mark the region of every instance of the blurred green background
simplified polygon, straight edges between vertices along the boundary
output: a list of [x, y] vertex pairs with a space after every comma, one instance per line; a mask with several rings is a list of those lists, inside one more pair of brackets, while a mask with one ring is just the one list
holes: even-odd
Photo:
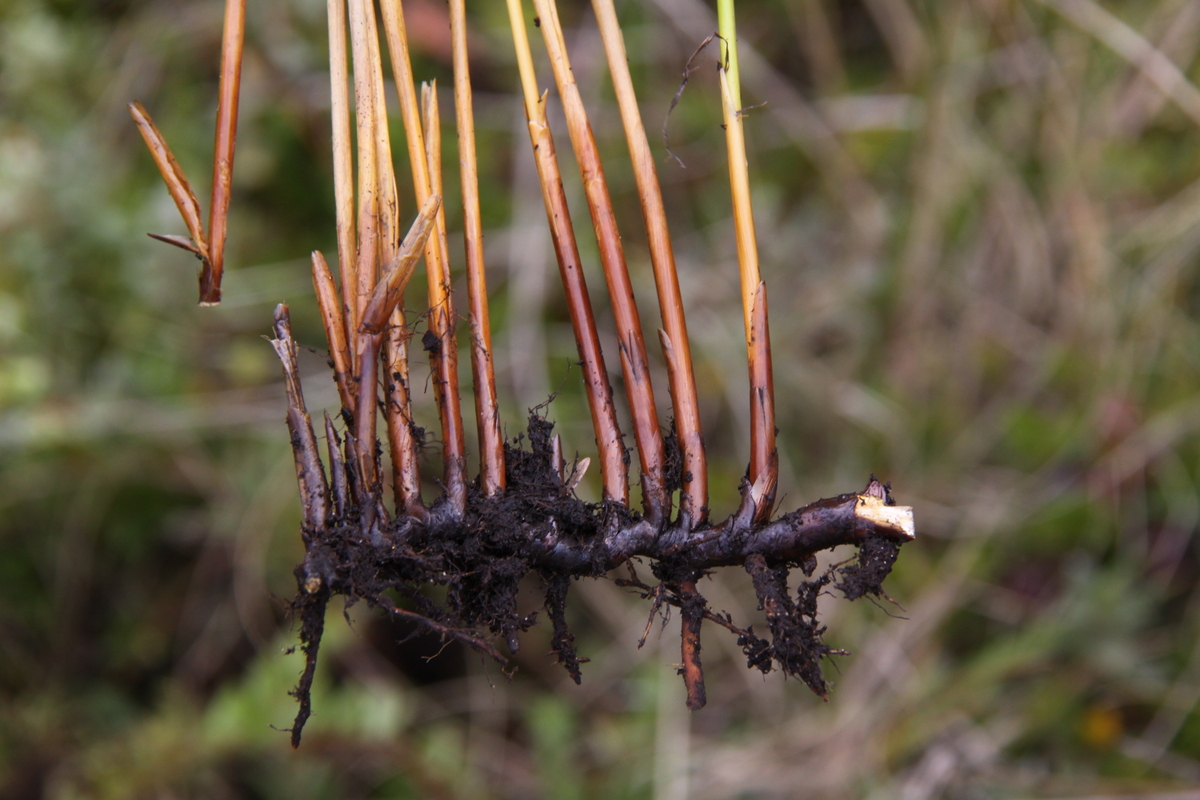
[[[826, 669], [836, 686], [824, 704], [798, 683], [749, 672], [730, 635], [706, 628], [707, 709], [685, 710], [675, 621], [637, 650], [648, 607], [607, 581], [580, 582], [568, 603], [587, 665], [579, 688], [552, 661], [544, 624], [526, 636], [514, 680], [470, 654], [415, 639], [359, 608], [332, 608], [310, 724], [299, 752], [287, 746], [300, 661], [286, 607], [302, 545], [277, 362], [265, 340], [274, 303], [292, 304], [310, 408], [335, 408], [307, 266], [310, 249], [334, 250], [323, 1], [252, 0], [224, 304], [197, 309], [194, 259], [143, 235], [184, 231], [124, 106], [137, 98], [151, 111], [202, 197], [207, 197], [222, 5], [212, 0], [0, 0], [0, 796], [7, 798], [998, 798], [1168, 794], [1200, 784], [1200, 546], [1200, 270], [1200, 3], [1188, 0], [787, 0], [740, 3], [744, 99], [755, 107], [746, 120], [763, 271], [771, 293], [784, 509], [862, 486], [873, 471], [916, 509], [919, 539], [905, 548], [887, 590], [905, 609], [827, 598], [828, 643], [853, 652]], [[748, 450], [744, 348], [713, 50], [669, 121], [674, 164], [657, 135], [687, 58], [716, 23], [704, 0], [632, 0], [620, 4], [633, 70], [660, 166], [690, 317], [718, 518], [732, 509]], [[500, 394], [513, 436], [528, 408], [560, 391], [551, 411], [569, 447], [589, 455], [591, 435], [524, 126], [502, 3], [471, 3], [483, 200]], [[561, 3], [574, 65], [605, 154], [647, 327], [659, 324], [624, 144], [590, 9], [574, 0]], [[418, 79], [441, 78], [444, 120], [452, 121], [445, 4], [408, 0]], [[712, 604], [746, 623], [759, 619], [747, 577], [734, 569], [701, 584]], [[446, 128], [447, 206], [458, 229], [453, 130]], [[586, 217], [577, 220], [597, 304], [605, 304]], [[564, 155], [569, 193], [583, 215], [575, 167]], [[437, 420], [425, 390], [417, 411], [430, 427]]]

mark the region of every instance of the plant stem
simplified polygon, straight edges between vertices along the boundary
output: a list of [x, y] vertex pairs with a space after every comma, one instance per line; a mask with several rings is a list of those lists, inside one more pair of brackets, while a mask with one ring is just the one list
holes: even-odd
[[[378, 265], [377, 222], [379, 212], [377, 156], [375, 133], [375, 94], [371, 73], [372, 69], [369, 36], [374, 27], [368, 20], [368, 15], [373, 16], [373, 5], [366, 0], [349, 0], [349, 19], [355, 90], [358, 190], [356, 285], [342, 288], [347, 302], [358, 310], [350, 316], [355, 320], [361, 320], [362, 310], [375, 286]], [[353, 335], [357, 340], [359, 327], [355, 326]], [[357, 355], [358, 348], [356, 340], [352, 346]]]
[[491, 496], [505, 487], [505, 458], [503, 436], [501, 431], [493, 364], [486, 277], [482, 237], [473, 106], [469, 69], [465, 0], [450, 0], [450, 13], [456, 118], [462, 193], [472, 371], [480, 453], [480, 476], [484, 494]]
[[767, 325], [767, 292], [760, 275], [741, 111], [740, 92], [736, 79], [737, 49], [732, 0], [719, 0], [718, 15], [725, 56], [719, 74], [724, 126], [726, 135], [734, 222], [736, 237], [750, 379], [751, 453], [747, 476], [752, 488], [756, 520], [761, 522], [769, 518], [773, 504], [778, 474], [778, 463], [775, 441], [773, 380], [771, 374], [770, 342]]
[[352, 157], [350, 135], [350, 117], [346, 39], [346, 11], [345, 0], [328, 0], [327, 7], [329, 35], [331, 98], [331, 133], [333, 156], [334, 188], [339, 274], [341, 278], [343, 317], [346, 326], [344, 335], [351, 339], [358, 328], [359, 314], [358, 304], [352, 301], [357, 283], [354, 232], [354, 201]]
[[313, 251], [311, 255], [314, 285], [315, 292], [329, 347], [330, 358], [333, 364], [335, 381], [343, 408], [351, 410], [355, 407], [355, 396], [350, 355], [342, 309], [330, 269], [321, 251]]
[[246, 0], [227, 0], [224, 19], [213, 167], [212, 196], [210, 208], [209, 241], [209, 255], [200, 278], [200, 305], [214, 305], [220, 302], [222, 277], [235, 148], [245, 24]]
[[643, 502], [647, 516], [653, 520], [661, 519], [668, 507], [663, 470], [665, 455], [640, 319], [600, 156], [577, 85], [572, 74], [555, 0], [534, 0], [559, 93], [565, 112], [570, 138], [577, 160], [615, 317], [619, 350], [642, 473]]
[[630, 153], [648, 238], [648, 244], [666, 338], [663, 343], [676, 426], [683, 461], [680, 511], [687, 527], [701, 522], [707, 517], [708, 485], [706, 457], [700, 426], [698, 399], [684, 309], [658, 176], [638, 107], [622, 35], [612, 0], [592, 0], [599, 26]]
[[[437, 338], [437, 345], [430, 349], [430, 359], [433, 365], [435, 394], [441, 422], [444, 457], [444, 484], [453, 507], [461, 512], [465, 505], [466, 491], [465, 460], [465, 439], [462, 426], [457, 370], [457, 345], [454, 331], [455, 317], [450, 290], [449, 266], [443, 236], [431, 236], [426, 245], [426, 261], [428, 280], [430, 315], [430, 329]], [[415, 90], [403, 11], [399, 0], [386, 0], [382, 5], [384, 24], [408, 147], [417, 202], [421, 205], [434, 193]], [[437, 224], [444, 230], [444, 217]]]
[[529, 132], [553, 243], [567, 300], [578, 350], [583, 366], [584, 380], [601, 463], [602, 491], [605, 500], [624, 504], [628, 501], [627, 470], [625, 453], [586, 283], [581, 267], [579, 255], [545, 110], [545, 95], [538, 95], [531, 53], [520, 0], [507, 0], [507, 4], [523, 92]]

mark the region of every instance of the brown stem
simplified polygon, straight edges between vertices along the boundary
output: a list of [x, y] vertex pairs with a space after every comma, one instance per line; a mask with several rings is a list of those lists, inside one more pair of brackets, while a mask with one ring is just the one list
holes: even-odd
[[692, 710], [698, 710], [706, 704], [706, 696], [700, 652], [701, 650], [700, 631], [705, 609], [705, 600], [696, 590], [695, 580], [687, 580], [680, 583], [679, 590], [681, 605], [681, 645], [682, 669], [687, 695], [687, 707]]
[[507, 0], [508, 8], [522, 85], [530, 136], [552, 238], [583, 369], [586, 390], [601, 462], [602, 488], [604, 499], [626, 505], [628, 500], [626, 457], [585, 280], [583, 273], [545, 110], [545, 96], [538, 96], [532, 58], [519, 0]]
[[642, 473], [643, 500], [647, 516], [652, 520], [661, 520], [668, 506], [663, 471], [665, 455], [641, 326], [619, 232], [598, 150], [577, 85], [573, 77], [554, 0], [533, 0], [541, 21], [541, 27], [565, 113], [570, 137], [579, 167], [616, 321], [619, 350]]
[[355, 406], [351, 359], [346, 333], [343, 311], [331, 271], [323, 255], [319, 250], [311, 253], [314, 287], [329, 347], [329, 351], [334, 370], [334, 377], [343, 408], [352, 410]]
[[333, 156], [334, 190], [339, 273], [341, 278], [343, 317], [346, 324], [345, 331], [350, 334], [358, 329], [359, 309], [354, 299], [357, 283], [354, 231], [354, 210], [352, 154], [351, 150], [347, 52], [347, 25], [345, 0], [328, 0], [327, 7], [329, 35], [331, 98], [331, 133]]
[[200, 305], [214, 305], [220, 302], [222, 277], [235, 147], [245, 23], [246, 0], [227, 0], [224, 19], [221, 65], [214, 152], [212, 190], [209, 231], [210, 237], [209, 259], [204, 265], [200, 279]]
[[358, 402], [354, 415], [355, 429], [357, 474], [359, 486], [359, 499], [365, 508], [372, 505], [371, 499], [377, 495], [378, 473], [378, 461], [376, 453], [376, 417], [378, 398], [376, 387], [377, 369], [382, 334], [363, 334], [358, 337], [357, 359], [359, 374]]
[[[461, 513], [466, 507], [466, 470], [465, 443], [458, 383], [458, 365], [455, 317], [451, 300], [447, 240], [444, 214], [440, 208], [436, 218], [437, 251], [440, 259], [437, 271], [429, 269], [430, 301], [430, 329], [436, 337], [436, 345], [427, 348], [434, 370], [434, 393], [441, 423], [444, 458], [444, 485], [452, 508]], [[436, 84], [422, 83], [422, 107], [425, 126], [424, 137], [430, 190], [436, 195], [442, 195], [440, 116], [437, 100]]]
[[287, 400], [287, 423], [290, 434], [303, 511], [303, 525], [306, 532], [311, 533], [323, 528], [329, 515], [329, 492], [310, 417], [306, 409], [298, 372], [295, 343], [291, 333], [288, 306], [279, 303], [274, 312], [274, 330], [276, 338], [271, 341], [283, 366]]
[[330, 463], [330, 484], [335, 516], [340, 519], [345, 515], [350, 503], [350, 496], [345, 464], [341, 451], [339, 439], [331, 419], [326, 411], [324, 417], [328, 456]]
[[[391, 315], [399, 301], [417, 260], [433, 229], [433, 220], [441, 198], [434, 194], [426, 203], [400, 247], [399, 252], [376, 287], [363, 313], [358, 339], [359, 391], [355, 416], [359, 474], [365, 497], [374, 495], [378, 472], [375, 450], [376, 441], [375, 434], [377, 402], [376, 379], [383, 325]], [[402, 408], [400, 413], [406, 413], [408, 409]], [[412, 467], [415, 480], [415, 462]]]
[[[452, 506], [459, 512], [465, 507], [465, 443], [462, 429], [460, 401], [457, 380], [457, 347], [454, 334], [455, 317], [450, 291], [449, 264], [443, 236], [431, 236], [426, 245], [426, 261], [429, 287], [430, 329], [437, 338], [436, 352], [431, 352], [445, 457], [445, 483]], [[384, 24], [406, 137], [417, 202], [422, 205], [430, 195], [436, 193], [430, 174], [429, 157], [417, 101], [403, 10], [399, 0], [382, 3]], [[444, 217], [438, 224], [444, 231]]]
[[648, 245], [667, 342], [663, 347], [671, 346], [673, 351], [667, 358], [669, 384], [682, 459], [682, 489], [680, 511], [686, 526], [702, 522], [707, 518], [708, 484], [706, 457], [701, 430], [697, 392], [684, 309], [657, 171], [642, 121], [629, 69], [623, 38], [612, 0], [593, 0], [592, 5], [597, 17], [631, 158], [648, 239]]
[[463, 198], [463, 214], [472, 370], [480, 453], [481, 484], [485, 495], [492, 495], [505, 488], [505, 458], [503, 436], [501, 430], [493, 365], [485, 266], [483, 249], [472, 94], [470, 83], [465, 0], [450, 0], [450, 17], [454, 75], [456, 119], [459, 147], [460, 176]]
[[[358, 311], [350, 317], [361, 321], [354, 334], [360, 329], [363, 309], [377, 282], [378, 254], [379, 179], [376, 145], [376, 108], [370, 35], [373, 30], [373, 4], [367, 0], [349, 0], [349, 14], [351, 45], [354, 73], [358, 170], [357, 257], [355, 270], [356, 286], [343, 288], [347, 304], [353, 304]], [[357, 355], [360, 349], [359, 343], [353, 341], [352, 345]]]
[[384, 334], [384, 362], [386, 373], [385, 385], [387, 401], [385, 415], [392, 466], [392, 481], [395, 505], [398, 513], [403, 513], [411, 517], [424, 518], [426, 511], [422, 500], [418, 454], [419, 443], [414, 432], [408, 377], [408, 344], [411, 333], [403, 324], [395, 324], [399, 309], [393, 315], [393, 324], [389, 325]]
[[379, 217], [378, 224], [380, 265], [388, 264], [395, 256], [400, 244], [399, 211], [398, 193], [391, 144], [378, 29], [373, 0], [369, 0], [367, 20], [370, 27], [367, 39], [370, 49], [370, 76], [373, 95], [374, 123], [379, 204]]
[[190, 234], [191, 242], [187, 242], [180, 237], [150, 234], [155, 238], [191, 251], [207, 264], [208, 256], [208, 243], [203, 227], [198, 201], [186, 177], [161, 133], [144, 107], [137, 100], [128, 104], [132, 116], [173, 199]]

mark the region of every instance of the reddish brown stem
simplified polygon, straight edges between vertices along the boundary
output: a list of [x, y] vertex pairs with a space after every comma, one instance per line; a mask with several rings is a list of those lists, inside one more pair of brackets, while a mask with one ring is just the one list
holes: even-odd
[[519, 0], [507, 0], [508, 8], [521, 79], [530, 136], [552, 238], [583, 369], [585, 385], [601, 462], [602, 488], [604, 499], [625, 505], [628, 501], [626, 456], [612, 398], [612, 391], [605, 368], [585, 278], [583, 274], [554, 147], [545, 112], [545, 95], [538, 97], [531, 53]]
[[223, 269], [235, 147], [245, 23], [246, 0], [227, 0], [224, 19], [221, 65], [214, 152], [212, 190], [209, 231], [210, 239], [209, 259], [205, 264], [200, 277], [200, 305], [211, 305], [219, 303], [221, 298], [221, 282]]
[[579, 167], [615, 317], [619, 350], [642, 473], [643, 500], [647, 516], [652, 520], [661, 519], [668, 505], [663, 470], [665, 455], [640, 320], [601, 160], [580, 94], [572, 73], [554, 0], [533, 0], [541, 21], [541, 28], [566, 116], [569, 134]]
[[778, 478], [778, 457], [776, 449], [775, 413], [767, 298], [765, 283], [759, 282], [752, 309], [750, 336], [748, 341], [750, 382], [751, 430], [751, 453], [748, 477], [751, 488], [751, 500], [755, 509], [754, 521], [762, 523], [769, 519], [774, 503]]
[[450, 0], [450, 16], [454, 74], [454, 87], [461, 183], [463, 198], [463, 214], [472, 370], [480, 453], [480, 477], [484, 493], [489, 496], [505, 488], [505, 458], [492, 358], [492, 349], [480, 210], [474, 122], [468, 58], [465, 0]]
[[706, 458], [701, 430], [697, 392], [682, 298], [655, 164], [638, 107], [622, 35], [612, 0], [593, 0], [592, 5], [596, 14], [630, 153], [648, 239], [648, 247], [653, 269], [666, 339], [664, 347], [675, 422], [682, 458], [682, 489], [680, 511], [685, 528], [701, 522], [707, 518], [708, 486]]

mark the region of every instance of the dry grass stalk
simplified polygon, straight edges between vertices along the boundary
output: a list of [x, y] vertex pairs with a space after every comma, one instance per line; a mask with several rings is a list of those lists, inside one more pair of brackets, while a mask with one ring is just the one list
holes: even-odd
[[505, 487], [505, 458], [493, 365], [486, 276], [483, 250], [473, 108], [469, 69], [465, 0], [450, 0], [450, 12], [456, 117], [459, 148], [460, 177], [463, 197], [463, 215], [472, 371], [480, 453], [480, 482], [485, 495], [493, 495]]
[[553, 242], [578, 348], [583, 365], [584, 379], [601, 465], [602, 492], [605, 500], [625, 504], [628, 498], [627, 473], [624, 448], [598, 337], [593, 313], [574, 235], [553, 143], [545, 111], [545, 96], [538, 94], [532, 58], [520, 0], [507, 0], [529, 131]]
[[[376, 284], [379, 254], [378, 246], [379, 190], [378, 155], [376, 147], [377, 112], [373, 72], [380, 66], [372, 61], [371, 37], [375, 32], [373, 3], [363, 0], [349, 0], [349, 21], [355, 92], [358, 190], [356, 284], [352, 287], [342, 287], [348, 297], [346, 302], [355, 306], [357, 310], [350, 318], [361, 320], [363, 308]], [[356, 355], [361, 355], [356, 326], [353, 335]]]
[[[456, 321], [450, 290], [449, 264], [443, 236], [431, 236], [427, 243], [425, 255], [429, 293], [429, 330], [436, 340], [427, 349], [434, 368], [434, 389], [441, 422], [444, 459], [444, 481], [452, 506], [461, 513], [466, 499], [465, 439], [463, 434], [457, 372], [457, 346], [454, 330]], [[434, 192], [415, 88], [403, 11], [400, 1], [382, 3], [384, 24], [406, 137], [417, 202], [421, 205]], [[443, 218], [438, 224], [444, 230]]]
[[615, 317], [619, 350], [642, 473], [643, 500], [647, 517], [654, 521], [662, 519], [669, 506], [663, 472], [665, 455], [640, 320], [600, 156], [570, 64], [554, 0], [534, 0], [559, 93], [565, 111], [570, 138], [578, 163]]
[[368, 40], [371, 50], [370, 57], [374, 115], [374, 124], [376, 147], [376, 167], [378, 171], [378, 194], [379, 208], [378, 231], [379, 265], [387, 265], [395, 258], [400, 245], [399, 202], [391, 144], [378, 31], [374, 12], [369, 17], [372, 27]]
[[697, 392], [684, 310], [657, 172], [639, 111], [621, 32], [612, 0], [592, 0], [596, 15], [628, 144], [647, 233], [649, 249], [663, 322], [662, 340], [683, 467], [680, 512], [686, 524], [699, 523], [707, 517], [708, 485], [706, 456], [701, 432]]
[[[723, 2], [719, 7], [724, 57], [719, 73], [724, 126], [726, 137], [733, 209], [750, 376], [752, 448], [747, 477], [751, 487], [761, 487], [755, 493], [756, 506], [755, 519], [763, 522], [770, 517], [778, 474], [778, 465], [775, 443], [773, 383], [770, 374], [770, 345], [766, 330], [766, 290], [760, 275], [741, 111], [740, 91], [737, 80], [736, 32], [733, 25], [732, 2]], [[756, 307], [761, 308], [761, 320], [755, 321]], [[756, 325], [762, 329], [758, 336], [755, 331]]]
[[344, 327], [343, 338], [352, 337], [352, 333], [358, 329], [359, 311], [357, 302], [350, 302], [353, 297], [352, 287], [357, 287], [354, 195], [352, 153], [350, 134], [350, 111], [348, 81], [346, 0], [327, 0], [331, 96], [331, 138], [332, 142], [338, 266], [343, 290], [342, 303]]

